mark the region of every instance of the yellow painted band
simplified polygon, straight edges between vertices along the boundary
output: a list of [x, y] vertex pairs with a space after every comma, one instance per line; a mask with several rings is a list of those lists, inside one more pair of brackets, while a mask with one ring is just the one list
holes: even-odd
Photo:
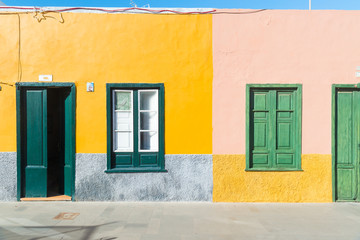
[[332, 202], [332, 190], [331, 155], [313, 154], [304, 154], [302, 157], [302, 167], [303, 171], [287, 172], [245, 172], [245, 155], [213, 155], [213, 201], [216, 202]]

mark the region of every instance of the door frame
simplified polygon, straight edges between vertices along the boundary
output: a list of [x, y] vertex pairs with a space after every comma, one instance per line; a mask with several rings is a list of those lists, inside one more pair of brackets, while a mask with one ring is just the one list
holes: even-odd
[[331, 119], [332, 122], [331, 127], [331, 137], [332, 141], [331, 145], [332, 163], [332, 201], [335, 202], [337, 201], [336, 188], [337, 175], [336, 174], [336, 111], [337, 103], [336, 94], [338, 89], [346, 89], [353, 90], [358, 89], [359, 92], [360, 90], [360, 83], [356, 83], [358, 84], [332, 84], [332, 90]]
[[72, 201], [74, 201], [75, 185], [75, 132], [76, 122], [75, 124], [76, 118], [76, 92], [75, 83], [63, 82], [62, 83], [56, 82], [47, 83], [31, 82], [16, 82], [16, 111], [17, 145], [17, 201], [20, 201], [21, 196], [22, 192], [22, 179], [21, 172], [22, 168], [21, 147], [21, 116], [21, 103], [20, 99], [21, 93], [21, 88], [28, 87], [40, 88], [61, 87], [66, 87], [70, 88], [70, 96], [72, 103], [72, 113], [70, 117], [71, 125], [71, 132], [72, 130], [71, 136], [72, 136], [70, 145], [71, 145], [70, 152], [71, 150], [71, 165], [72, 169], [71, 178], [71, 195]]

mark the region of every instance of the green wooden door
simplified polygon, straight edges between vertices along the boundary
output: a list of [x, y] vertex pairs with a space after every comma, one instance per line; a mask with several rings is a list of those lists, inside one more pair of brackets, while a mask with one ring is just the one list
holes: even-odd
[[73, 96], [70, 94], [71, 92], [70, 88], [66, 88], [64, 92], [64, 150], [64, 187], [64, 195], [72, 196], [73, 174], [72, 170], [73, 168], [73, 156], [74, 136], [74, 123], [73, 119], [75, 118], [73, 108]]
[[336, 200], [345, 201], [359, 201], [359, 179], [360, 133], [360, 92], [355, 89], [338, 89], [336, 92], [336, 112], [335, 137], [336, 145], [335, 156], [336, 154], [335, 167], [336, 181], [335, 186], [336, 196]]
[[18, 181], [17, 185], [18, 191], [18, 201], [23, 197], [46, 197], [53, 194], [67, 195], [73, 197], [74, 193], [75, 166], [75, 85], [72, 83], [17, 83], [16, 93], [17, 101], [17, 157]]
[[24, 135], [25, 135], [25, 188], [25, 197], [47, 197], [47, 93], [46, 89], [27, 89], [23, 92], [25, 112], [25, 120], [24, 124], [26, 128]]

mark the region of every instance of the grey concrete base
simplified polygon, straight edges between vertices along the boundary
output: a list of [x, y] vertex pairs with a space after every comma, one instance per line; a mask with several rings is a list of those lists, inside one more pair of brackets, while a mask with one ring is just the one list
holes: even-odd
[[16, 172], [17, 166], [17, 157], [16, 152], [0, 152], [0, 201], [16, 201], [17, 199], [17, 185], [17, 170]]
[[111, 174], [105, 173], [107, 163], [106, 154], [76, 154], [76, 163], [75, 200], [80, 201], [212, 201], [213, 178], [212, 175], [212, 155], [165, 155], [165, 168], [169, 171], [166, 173], [113, 173]]

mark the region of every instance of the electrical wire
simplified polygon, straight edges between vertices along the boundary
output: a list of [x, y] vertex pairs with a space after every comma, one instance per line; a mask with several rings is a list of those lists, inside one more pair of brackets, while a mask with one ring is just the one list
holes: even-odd
[[[261, 12], [268, 9], [263, 9], [245, 12], [232, 12], [212, 10], [208, 11], [200, 12], [201, 11], [184, 12], [168, 9], [157, 10], [153, 9], [142, 8], [134, 7], [129, 8], [109, 9], [101, 8], [79, 7], [63, 8], [52, 10], [44, 10], [39, 7], [24, 7], [4, 6], [0, 6], [0, 11], [1, 9], [24, 10], [32, 10], [35, 14], [33, 17], [39, 22], [48, 18], [52, 18], [57, 20], [61, 23], [64, 23], [64, 19], [61, 13], [71, 11], [77, 10], [100, 11], [108, 13], [119, 13], [131, 11], [133, 10], [142, 11], [146, 13], [157, 14], [164, 14], [168, 13], [184, 15], [189, 14], [249, 14]], [[10, 12], [6, 13], [0, 13], [0, 15], [17, 15], [18, 19], [18, 78], [18, 82], [21, 82], [22, 78], [21, 47], [21, 19], [20, 14], [27, 14], [30, 12], [17, 12], [13, 13]], [[61, 20], [58, 19], [52, 16], [46, 15], [48, 13], [53, 13], [59, 13]], [[0, 83], [5, 85], [14, 86], [14, 85], [2, 82]], [[40, 18], [37, 14], [41, 14]]]
[[[117, 13], [126, 12], [134, 10], [142, 11], [144, 12], [158, 14], [164, 13], [183, 14], [208, 14], [216, 12], [216, 10], [212, 10], [203, 12], [199, 11], [185, 12], [175, 11], [177, 10], [165, 9], [159, 10], [143, 8], [134, 7], [128, 8], [110, 9], [102, 8], [78, 7], [71, 7], [69, 8], [62, 8], [54, 10], [48, 10], [50, 11], [45, 10], [44, 12], [64, 12], [78, 10], [99, 11], [105, 12], [108, 13]], [[0, 7], [0, 9], [7, 9], [22, 10], [26, 10], [43, 11], [42, 8], [38, 7], [21, 7], [3, 6], [5, 7]]]
[[7, 85], [13, 87], [14, 87], [14, 84], [4, 83], [6, 82], [0, 82], [0, 84]]
[[22, 71], [21, 54], [21, 21], [20, 14], [17, 14], [18, 18], [18, 42], [19, 40], [18, 47], [18, 82], [21, 82], [22, 78]]
[[[61, 23], [64, 23], [65, 22], [61, 12], [45, 11], [36, 11], [34, 16], [33, 16], [39, 23], [43, 20], [46, 20], [48, 18], [56, 19], [57, 20]], [[46, 15], [48, 13], [58, 13], [60, 17], [60, 20], [52, 16]]]
[[262, 12], [270, 9], [257, 9], [259, 10], [255, 10], [244, 12], [234, 12], [220, 11], [222, 10], [218, 11], [217, 11], [211, 14], [228, 14], [233, 15], [231, 14], [235, 15], [250, 14], [252, 14]]
[[[28, 12], [21, 13], [17, 12], [15, 13], [0, 13], [0, 15], [17, 15], [18, 19], [18, 70], [17, 81], [20, 82], [21, 82], [22, 78], [22, 71], [21, 54], [21, 21], [20, 14], [28, 14]], [[0, 82], [0, 84], [11, 86], [13, 87], [15, 85], [7, 83], [3, 82]]]

